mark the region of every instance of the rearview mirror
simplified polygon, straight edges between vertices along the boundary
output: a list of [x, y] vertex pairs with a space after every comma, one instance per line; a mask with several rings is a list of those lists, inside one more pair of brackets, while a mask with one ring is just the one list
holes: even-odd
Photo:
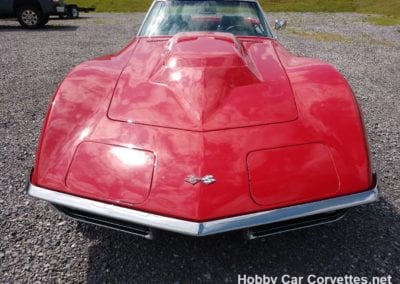
[[286, 20], [282, 19], [276, 19], [275, 22], [275, 29], [278, 30], [284, 30], [286, 28], [287, 22]]

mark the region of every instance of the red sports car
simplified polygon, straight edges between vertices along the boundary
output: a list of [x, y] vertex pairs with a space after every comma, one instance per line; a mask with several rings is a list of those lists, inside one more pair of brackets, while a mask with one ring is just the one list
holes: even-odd
[[[99, 58], [80, 64], [67, 75], [54, 95], [42, 131], [34, 167], [27, 188], [29, 195], [49, 202], [68, 215], [77, 219], [151, 238], [154, 228], [195, 236], [203, 236], [235, 230], [244, 230], [250, 239], [338, 220], [348, 208], [375, 201], [378, 197], [376, 179], [371, 168], [366, 137], [359, 108], [349, 85], [340, 73], [330, 65], [319, 60], [294, 56], [275, 39], [259, 5], [255, 0], [204, 1], [192, 0], [155, 0], [137, 35], [126, 48], [116, 54]], [[284, 21], [277, 21], [277, 28], [284, 26]]]

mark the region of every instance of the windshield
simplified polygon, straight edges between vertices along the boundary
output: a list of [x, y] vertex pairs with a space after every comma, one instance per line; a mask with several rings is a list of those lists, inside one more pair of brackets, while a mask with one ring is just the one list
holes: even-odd
[[155, 2], [145, 21], [138, 36], [152, 36], [173, 35], [180, 32], [191, 32], [195, 31], [204, 32], [228, 32], [236, 35], [249, 36], [262, 36], [271, 37], [271, 33], [267, 27], [263, 13], [256, 2], [236, 1], [203, 1], [189, 0], [187, 1], [174, 0], [170, 1], [159, 1]]

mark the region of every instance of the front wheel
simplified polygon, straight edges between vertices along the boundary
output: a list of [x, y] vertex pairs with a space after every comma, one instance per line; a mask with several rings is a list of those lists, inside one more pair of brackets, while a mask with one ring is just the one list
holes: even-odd
[[69, 18], [71, 19], [75, 19], [79, 18], [79, 11], [77, 6], [73, 6], [69, 9], [68, 14]]
[[31, 6], [26, 6], [19, 8], [17, 12], [17, 18], [21, 26], [28, 28], [38, 28], [44, 25], [46, 21], [46, 17], [43, 14], [41, 10], [35, 7]]

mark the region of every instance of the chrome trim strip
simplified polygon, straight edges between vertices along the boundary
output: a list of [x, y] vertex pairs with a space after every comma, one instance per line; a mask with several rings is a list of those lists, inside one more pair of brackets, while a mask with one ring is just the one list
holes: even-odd
[[147, 20], [154, 6], [157, 1], [158, 0], [154, 0], [150, 6], [142, 22], [141, 23], [141, 24], [137, 32], [136, 37], [140, 37], [140, 35], [141, 35], [144, 24]]
[[352, 207], [373, 202], [379, 198], [379, 191], [377, 185], [372, 189], [363, 192], [309, 203], [271, 210], [233, 217], [198, 223], [154, 214], [109, 204], [79, 197], [43, 188], [34, 185], [29, 182], [26, 188], [28, 194], [33, 197], [47, 201], [51, 203], [107, 217], [160, 229], [193, 236], [204, 236], [278, 222], [298, 218], [319, 214]]

